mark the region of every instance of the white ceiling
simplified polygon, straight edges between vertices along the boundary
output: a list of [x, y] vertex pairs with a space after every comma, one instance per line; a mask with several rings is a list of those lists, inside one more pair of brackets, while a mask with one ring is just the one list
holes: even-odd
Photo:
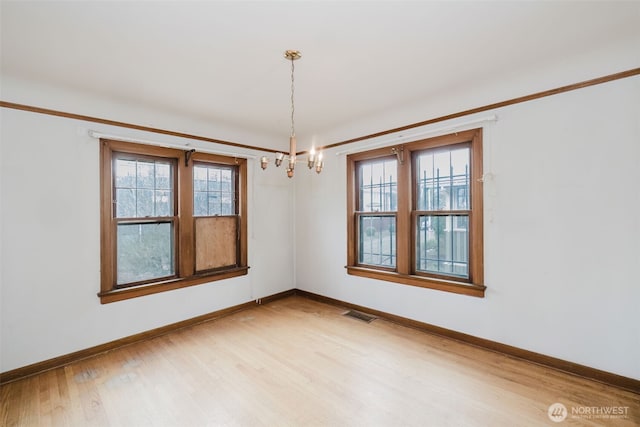
[[286, 140], [289, 131], [290, 63], [282, 57], [285, 49], [299, 49], [304, 57], [296, 63], [296, 128], [299, 138], [318, 134], [370, 116], [420, 102], [447, 89], [505, 75], [540, 63], [556, 61], [638, 35], [640, 24], [640, 2], [494, 2], [364, 1], [352, 2], [308, 1], [287, 2], [197, 1], [14, 2], [2, 1], [2, 74], [59, 86], [121, 101], [200, 118]]

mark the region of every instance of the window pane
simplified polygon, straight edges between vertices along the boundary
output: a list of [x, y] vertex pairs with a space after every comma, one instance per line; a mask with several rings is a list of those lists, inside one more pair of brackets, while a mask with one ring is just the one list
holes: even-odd
[[208, 167], [207, 166], [208, 176], [208, 188], [207, 190], [211, 192], [216, 191], [220, 191], [221, 188], [220, 183], [220, 170], [216, 168]]
[[145, 162], [137, 161], [137, 188], [147, 188], [151, 189], [154, 188], [155, 176], [155, 166], [154, 162]]
[[470, 150], [467, 146], [450, 150], [431, 150], [420, 153], [417, 157], [417, 202], [418, 210], [466, 210], [470, 208], [469, 197]]
[[385, 159], [387, 160], [371, 161], [360, 163], [358, 167], [359, 181], [359, 203], [358, 210], [365, 212], [388, 212], [397, 210], [397, 160], [393, 159]]
[[174, 254], [173, 223], [167, 222], [165, 223], [135, 224], [119, 224], [117, 228], [117, 281], [118, 285], [171, 276], [175, 275]]
[[116, 207], [116, 217], [121, 218], [128, 218], [136, 216], [136, 203], [135, 190], [128, 188], [116, 188], [116, 198], [117, 202]]
[[468, 278], [469, 274], [469, 218], [465, 215], [422, 215], [417, 218], [416, 270], [420, 271]]
[[194, 191], [207, 191], [207, 169], [195, 166], [193, 169], [193, 175]]
[[210, 216], [221, 215], [221, 210], [219, 198], [220, 196], [219, 192], [208, 192], [207, 197], [208, 207], [206, 215]]
[[358, 255], [358, 263], [364, 264], [395, 268], [396, 264], [396, 216], [360, 216], [359, 221], [359, 235], [360, 237]]
[[193, 170], [194, 188], [194, 216], [236, 215], [236, 209], [235, 168], [231, 167], [215, 165], [205, 165], [199, 164], [194, 166]]
[[235, 213], [233, 210], [233, 200], [230, 194], [231, 193], [224, 192], [226, 193], [222, 193], [221, 203], [220, 204], [221, 210], [221, 214], [224, 215], [231, 215]]
[[136, 197], [137, 201], [136, 206], [136, 217], [147, 217], [154, 216], [153, 190], [145, 189], [136, 189]]
[[173, 216], [174, 206], [173, 177], [173, 168], [171, 163], [159, 160], [131, 160], [117, 159], [115, 163], [115, 170], [116, 218], [131, 218]]
[[171, 168], [169, 164], [156, 163], [156, 182], [155, 189], [161, 189], [168, 190], [172, 189]]
[[232, 190], [232, 174], [230, 169], [226, 169], [221, 171], [221, 181], [222, 191], [227, 192], [233, 191]]
[[156, 190], [154, 194], [155, 204], [155, 216], [170, 216], [171, 214], [173, 204], [172, 191], [164, 190]]
[[208, 215], [207, 197], [208, 193], [200, 191], [196, 191], [194, 194], [194, 216], [204, 216]]
[[136, 174], [136, 161], [122, 160], [118, 160], [116, 163], [116, 188], [135, 188]]

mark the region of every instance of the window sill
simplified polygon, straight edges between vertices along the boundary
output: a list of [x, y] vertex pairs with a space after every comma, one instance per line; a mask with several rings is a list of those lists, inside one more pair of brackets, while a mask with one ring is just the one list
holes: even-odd
[[98, 293], [101, 304], [105, 304], [133, 298], [182, 288], [226, 279], [240, 276], [248, 274], [249, 267], [247, 266], [217, 272], [213, 274], [178, 279], [174, 279], [162, 282], [125, 288], [115, 289]]
[[392, 282], [407, 285], [420, 287], [448, 292], [465, 295], [483, 298], [485, 293], [486, 286], [463, 283], [436, 279], [413, 275], [409, 275], [355, 266], [346, 266], [347, 273], [351, 275]]

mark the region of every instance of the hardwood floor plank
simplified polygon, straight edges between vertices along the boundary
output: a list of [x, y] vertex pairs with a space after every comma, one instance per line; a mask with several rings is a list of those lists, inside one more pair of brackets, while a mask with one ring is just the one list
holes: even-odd
[[526, 426], [555, 425], [547, 416], [548, 406], [559, 401], [571, 412], [574, 408], [627, 407], [627, 415], [615, 419], [568, 417], [561, 425], [610, 426], [640, 426], [640, 396], [631, 392], [574, 376], [447, 338], [427, 333], [380, 319], [368, 323], [342, 315], [345, 310], [306, 298], [293, 296], [118, 349], [0, 387], [0, 421], [3, 426], [181, 426], [219, 425], [230, 426]]

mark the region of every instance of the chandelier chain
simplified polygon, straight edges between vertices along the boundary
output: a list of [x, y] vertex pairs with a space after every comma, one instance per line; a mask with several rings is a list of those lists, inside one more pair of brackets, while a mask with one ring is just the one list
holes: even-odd
[[291, 136], [295, 136], [294, 115], [295, 110], [294, 101], [294, 59], [292, 56], [291, 63]]

